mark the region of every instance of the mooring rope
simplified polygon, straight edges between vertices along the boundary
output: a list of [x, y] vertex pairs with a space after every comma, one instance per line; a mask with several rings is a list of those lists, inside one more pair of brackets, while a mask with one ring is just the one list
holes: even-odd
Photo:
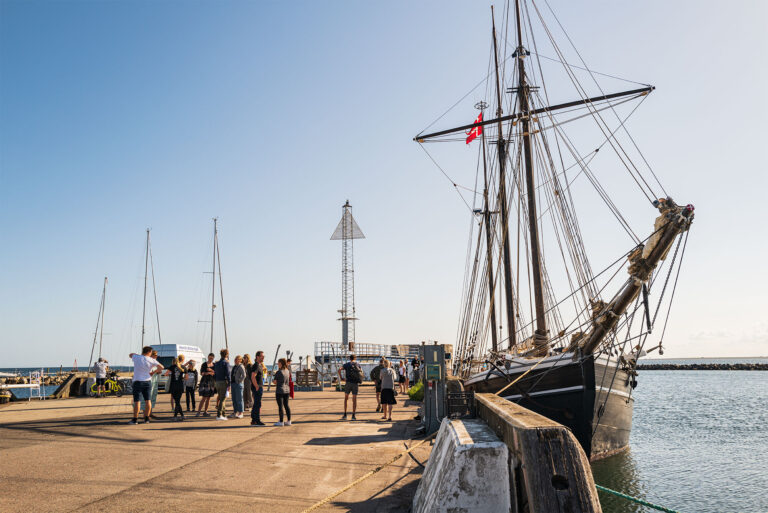
[[598, 490], [606, 492], [647, 507], [660, 511], [668, 513], [680, 513], [679, 511], [660, 506], [632, 496], [610, 489], [596, 484], [595, 486]]
[[543, 357], [534, 365], [527, 370], [517, 378], [495, 393], [495, 395], [499, 395], [506, 390], [514, 385], [529, 373], [533, 370], [547, 358]]
[[414, 450], [435, 437], [439, 431], [435, 432], [408, 449], [398, 454], [385, 463], [374, 469], [368, 472], [359, 478], [349, 484], [306, 509], [301, 513], [308, 513], [317, 509], [358, 484], [364, 480], [372, 476], [384, 468], [390, 465], [403, 456], [409, 454]]

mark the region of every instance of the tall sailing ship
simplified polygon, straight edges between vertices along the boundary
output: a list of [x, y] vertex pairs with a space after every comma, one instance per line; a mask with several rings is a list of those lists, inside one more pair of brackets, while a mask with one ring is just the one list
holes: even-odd
[[[629, 446], [638, 358], [654, 349], [663, 354], [662, 343], [695, 208], [674, 202], [627, 130], [627, 121], [655, 87], [638, 83], [629, 90], [604, 90], [600, 79], [616, 77], [591, 71], [546, 1], [513, 0], [504, 7], [500, 33], [510, 37], [498, 38], [493, 10], [489, 66], [476, 107], [480, 111], [473, 123], [427, 133], [427, 128], [414, 138], [448, 177], [427, 148], [428, 143], [460, 141], [477, 150], [474, 187], [462, 187], [450, 180], [469, 208], [472, 221], [461, 314], [452, 369], [468, 390], [494, 393], [570, 427], [591, 460], [609, 456]], [[545, 68], [554, 67], [563, 79], [545, 82]], [[596, 271], [587, 255], [607, 263]], [[587, 210], [590, 221], [580, 223], [578, 214]], [[554, 35], [559, 33], [569, 46], [564, 48]], [[587, 251], [587, 242], [600, 251]]]

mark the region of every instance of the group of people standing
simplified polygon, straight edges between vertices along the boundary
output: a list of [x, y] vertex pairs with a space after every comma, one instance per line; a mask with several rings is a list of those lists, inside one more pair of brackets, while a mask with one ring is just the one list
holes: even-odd
[[[236, 356], [233, 364], [229, 360], [229, 351], [225, 349], [220, 350], [220, 359], [215, 362], [215, 355], [210, 353], [198, 372], [195, 361], [184, 363], [184, 355], [178, 355], [167, 369], [156, 359], [157, 353], [149, 346], [145, 346], [140, 354], [130, 353], [134, 365], [133, 388], [134, 403], [132, 424], [137, 424], [140, 408], [143, 413], [145, 423], [156, 418], [152, 413], [152, 407], [156, 404], [157, 378], [161, 373], [169, 377], [169, 387], [175, 420], [183, 421], [185, 417], [180, 398], [186, 393], [187, 412], [195, 411], [196, 389], [200, 396], [196, 416], [211, 416], [208, 412], [211, 398], [216, 396], [216, 420], [224, 421], [229, 418], [242, 419], [246, 410], [250, 409], [251, 426], [265, 426], [260, 417], [262, 402], [265, 372], [263, 351], [257, 351], [253, 361], [249, 355]], [[289, 359], [281, 358], [273, 377], [280, 419], [276, 426], [291, 425], [291, 414], [289, 401], [294, 395], [293, 383]], [[233, 415], [226, 417], [226, 398], [231, 395]]]
[[[250, 410], [251, 426], [265, 426], [260, 417], [266, 370], [263, 351], [257, 351], [252, 361], [249, 355], [236, 356], [232, 364], [229, 360], [229, 351], [225, 349], [220, 350], [220, 359], [215, 362], [215, 355], [210, 353], [198, 372], [195, 361], [185, 363], [184, 355], [178, 355], [167, 369], [156, 360], [157, 352], [148, 346], [143, 348], [142, 354], [130, 353], [134, 365], [133, 390], [134, 403], [132, 424], [138, 424], [139, 410], [143, 412], [145, 423], [156, 418], [151, 412], [157, 396], [157, 377], [162, 373], [169, 377], [169, 388], [175, 420], [183, 421], [185, 417], [180, 398], [186, 393], [186, 412], [194, 412], [196, 403], [196, 389], [200, 396], [195, 416], [209, 416], [210, 399], [216, 395], [216, 420], [244, 419], [244, 412]], [[392, 421], [393, 406], [397, 404], [396, 395], [407, 393], [410, 380], [406, 362], [401, 360], [397, 366], [382, 356], [378, 365], [371, 370], [370, 379], [374, 382], [377, 402], [376, 412], [382, 412], [382, 420]], [[279, 420], [274, 426], [291, 426], [290, 399], [294, 397], [294, 391], [290, 359], [280, 358], [272, 378], [275, 388], [275, 398], [278, 406]], [[340, 384], [344, 380], [344, 413], [341, 420], [347, 420], [349, 395], [352, 395], [351, 420], [356, 420], [357, 396], [365, 375], [354, 354], [338, 371]], [[231, 394], [233, 411], [230, 417], [226, 416], [226, 400]], [[418, 373], [418, 366], [414, 364], [414, 374]]]
[[[370, 371], [370, 379], [374, 382], [377, 402], [376, 412], [383, 412], [382, 420], [392, 421], [392, 409], [397, 402], [396, 397], [398, 393], [395, 389], [395, 384], [407, 383], [407, 374], [402, 382], [403, 374], [393, 368], [391, 360], [382, 357], [377, 365]], [[348, 404], [349, 395], [353, 395], [351, 420], [356, 420], [357, 400], [359, 385], [363, 380], [364, 374], [361, 367], [356, 361], [356, 357], [353, 353], [348, 360], [338, 371], [340, 380], [345, 380], [344, 413], [341, 420], [347, 420]], [[400, 393], [406, 393], [408, 390], [399, 385]]]

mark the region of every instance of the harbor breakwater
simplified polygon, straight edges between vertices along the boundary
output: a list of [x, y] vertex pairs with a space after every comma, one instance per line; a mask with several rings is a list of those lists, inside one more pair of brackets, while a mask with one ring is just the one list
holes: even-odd
[[637, 370], [722, 370], [726, 371], [733, 370], [756, 371], [768, 371], [768, 363], [688, 363], [684, 364], [668, 363], [638, 363]]
[[[43, 378], [43, 386], [58, 386], [65, 382], [69, 375], [45, 375]], [[15, 377], [0, 378], [0, 386], [5, 384], [9, 385], [24, 384], [30, 384], [30, 377], [26, 376], [13, 376]]]

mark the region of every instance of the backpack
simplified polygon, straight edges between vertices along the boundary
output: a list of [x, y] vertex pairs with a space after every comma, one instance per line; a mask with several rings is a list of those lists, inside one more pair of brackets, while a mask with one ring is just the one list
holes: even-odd
[[363, 381], [364, 375], [361, 368], [357, 363], [350, 362], [346, 367], [346, 381], [350, 383], [360, 384]]

